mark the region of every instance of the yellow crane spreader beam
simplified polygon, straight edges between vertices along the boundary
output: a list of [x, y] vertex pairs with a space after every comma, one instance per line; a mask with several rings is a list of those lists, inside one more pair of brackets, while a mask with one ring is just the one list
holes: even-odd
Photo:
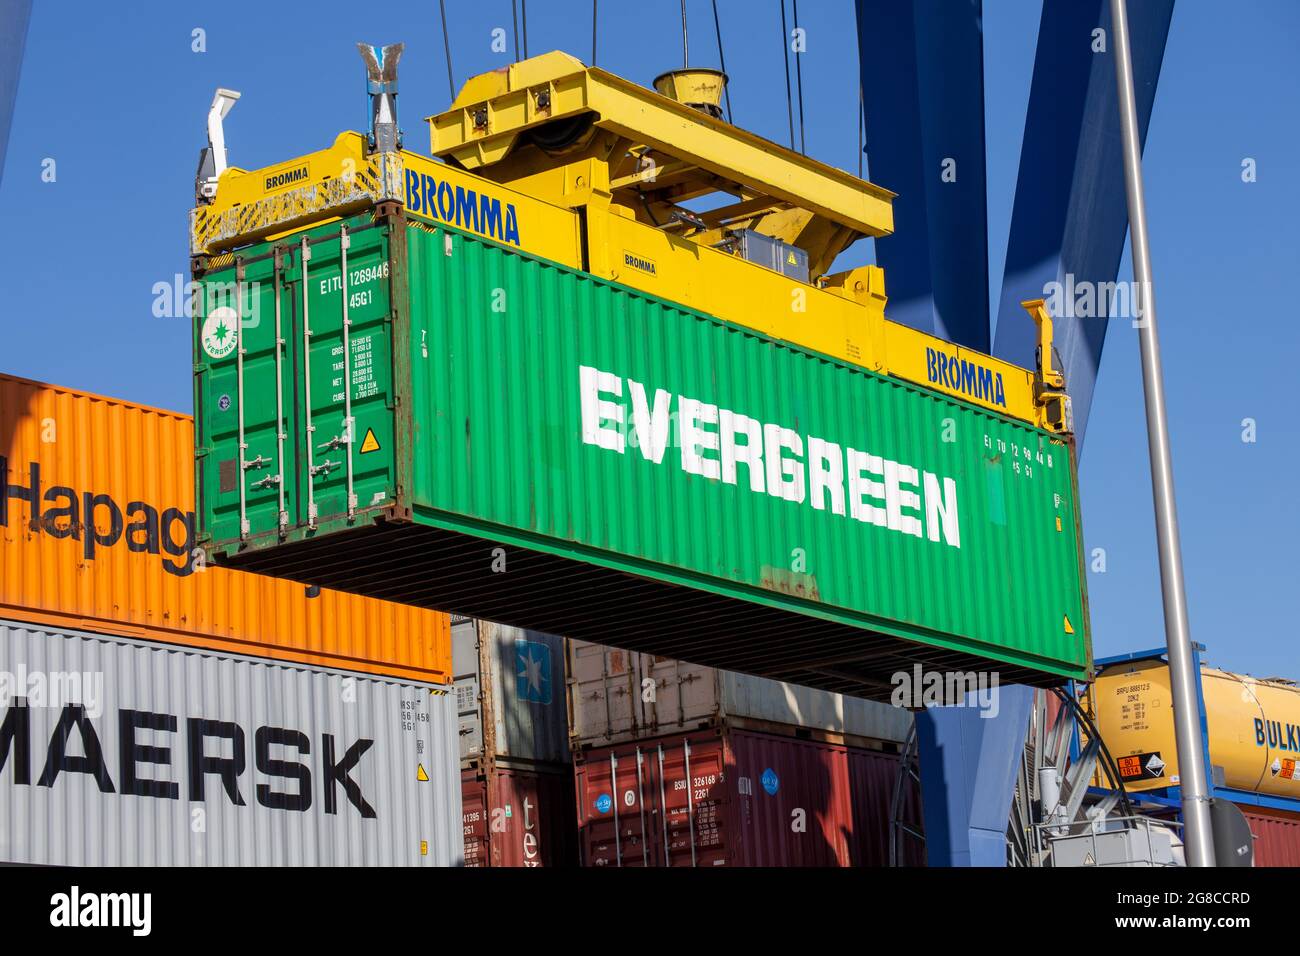
[[896, 194], [708, 115], [562, 53], [552, 52], [468, 81], [450, 110], [429, 116], [432, 154], [453, 159], [467, 169], [478, 169], [504, 159], [522, 133], [547, 123], [592, 113], [595, 126], [685, 162], [706, 173], [743, 186], [750, 191], [807, 210], [866, 236], [881, 237], [893, 232], [892, 200]]

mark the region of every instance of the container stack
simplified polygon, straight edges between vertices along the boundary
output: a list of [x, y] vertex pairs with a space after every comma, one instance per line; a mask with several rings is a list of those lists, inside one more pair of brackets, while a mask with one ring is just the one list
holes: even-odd
[[562, 638], [457, 616], [452, 625], [456, 704], [458, 713], [465, 853], [466, 866], [520, 867], [569, 866], [577, 864], [576, 831], [573, 822], [573, 777], [568, 745]]
[[457, 865], [462, 859], [448, 620], [445, 615], [209, 566], [195, 531], [192, 473], [193, 423], [187, 416], [0, 375], [0, 862], [59, 865]]
[[[906, 819], [919, 819], [918, 796], [910, 785], [902, 788], [900, 805], [894, 802], [901, 775], [899, 752], [912, 723], [907, 710], [841, 695], [579, 641], [569, 641], [567, 661], [578, 822], [583, 863], [590, 866], [888, 866], [891, 819], [897, 810]], [[920, 865], [924, 860], [905, 856], [901, 863]], [[907, 852], [915, 856], [915, 844], [908, 841]]]

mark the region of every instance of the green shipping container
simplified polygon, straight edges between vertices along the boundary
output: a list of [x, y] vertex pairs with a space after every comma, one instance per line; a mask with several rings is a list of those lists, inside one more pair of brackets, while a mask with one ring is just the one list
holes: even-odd
[[424, 225], [394, 214], [338, 222], [212, 261], [201, 277], [195, 345], [199, 537], [223, 563], [327, 586], [847, 693], [889, 698], [898, 672], [996, 670], [1003, 682], [1050, 684], [1087, 675], [1091, 660], [1073, 449], [1059, 437], [933, 392], [813, 353], [449, 228]]

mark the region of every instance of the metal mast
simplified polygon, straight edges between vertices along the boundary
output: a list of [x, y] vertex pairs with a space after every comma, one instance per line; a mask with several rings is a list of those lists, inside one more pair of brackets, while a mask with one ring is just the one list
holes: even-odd
[[1141, 165], [1141, 153], [1129, 42], [1126, 0], [1111, 0], [1113, 41], [1135, 287], [1133, 302], [1141, 302], [1138, 325], [1165, 625], [1169, 663], [1187, 855], [1189, 866], [1215, 866], [1215, 859], [1204, 751], [1195, 684], [1200, 679], [1193, 667], [1160, 354]]

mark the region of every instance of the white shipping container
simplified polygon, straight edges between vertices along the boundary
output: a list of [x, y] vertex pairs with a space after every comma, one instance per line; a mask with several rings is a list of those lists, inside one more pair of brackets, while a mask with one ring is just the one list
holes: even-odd
[[72, 631], [48, 630], [0, 620], [0, 862], [63, 865], [460, 865], [464, 860], [453, 697], [440, 688]]
[[567, 679], [571, 711], [570, 737], [573, 747], [599, 746], [728, 723], [781, 733], [814, 730], [833, 737], [904, 743], [913, 721], [910, 711], [890, 705], [796, 685], [575, 640], [567, 641]]
[[455, 683], [462, 766], [469, 767], [485, 762], [502, 763], [522, 767], [568, 763], [570, 759], [564, 677], [564, 640], [560, 637], [468, 618], [452, 618], [453, 675]]

